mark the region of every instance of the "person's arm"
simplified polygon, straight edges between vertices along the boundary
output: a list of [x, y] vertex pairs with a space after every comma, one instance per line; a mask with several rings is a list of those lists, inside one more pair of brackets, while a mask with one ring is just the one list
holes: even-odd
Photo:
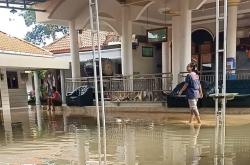
[[190, 75], [188, 74], [185, 79], [185, 84], [184, 85], [178, 93], [179, 97], [183, 92], [183, 90], [184, 92], [187, 88], [189, 84], [190, 80]]
[[183, 92], [184, 91], [187, 89], [188, 85], [189, 84], [185, 83], [181, 90], [178, 92], [179, 97]]
[[201, 85], [200, 86], [199, 88], [200, 98], [203, 98], [203, 93]]

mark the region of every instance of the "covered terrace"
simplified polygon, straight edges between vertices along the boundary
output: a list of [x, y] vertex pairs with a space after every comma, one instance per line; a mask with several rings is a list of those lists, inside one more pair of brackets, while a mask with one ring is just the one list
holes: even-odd
[[[30, 90], [33, 90], [33, 86], [34, 84], [36, 98], [40, 98], [40, 85], [41, 81], [39, 79], [38, 72], [39, 70], [56, 69], [61, 70], [61, 76], [63, 99], [65, 102], [64, 91], [64, 70], [69, 69], [69, 63], [66, 61], [55, 59], [50, 52], [17, 38], [9, 36], [7, 33], [0, 32], [0, 88], [0, 99], [2, 104], [1, 107], [4, 111], [13, 108], [28, 107], [28, 99], [27, 88], [30, 88]], [[40, 99], [36, 99], [36, 104], [40, 106]], [[33, 76], [31, 75], [33, 71]], [[34, 78], [32, 81], [32, 76]]]
[[[113, 31], [117, 33], [121, 36], [121, 64], [122, 76], [141, 75], [144, 79], [146, 74], [154, 74], [153, 79], [159, 74], [172, 76], [171, 82], [161, 84], [165, 86], [160, 89], [169, 89], [168, 86], [174, 86], [180, 81], [183, 74], [186, 70], [186, 65], [192, 61], [198, 62], [201, 72], [209, 72], [213, 73], [215, 69], [214, 64], [215, 44], [214, 46], [216, 36], [215, 33], [215, 0], [107, 0], [103, 1], [99, 0], [99, 6], [100, 28], [107, 31]], [[70, 30], [70, 43], [72, 71], [72, 80], [81, 79], [80, 72], [80, 65], [78, 39], [78, 32], [89, 27], [89, 1], [85, 0], [53, 0], [42, 3], [38, 3], [34, 5], [36, 9], [47, 10], [44, 12], [36, 12], [38, 22], [50, 23], [68, 26]], [[247, 59], [246, 52], [238, 56], [237, 46], [241, 46], [240, 38], [248, 38], [249, 28], [250, 0], [228, 0], [228, 34], [227, 47], [228, 69], [236, 70], [235, 73], [240, 69], [249, 69], [247, 63], [246, 68], [242, 68], [241, 62]], [[148, 31], [154, 29], [160, 29], [167, 28], [165, 39], [158, 42], [148, 42]], [[154, 57], [143, 57], [143, 51], [145, 47], [150, 47], [154, 53]], [[137, 47], [132, 46], [133, 36], [137, 36]], [[248, 50], [248, 46], [245, 46], [243, 52]]]

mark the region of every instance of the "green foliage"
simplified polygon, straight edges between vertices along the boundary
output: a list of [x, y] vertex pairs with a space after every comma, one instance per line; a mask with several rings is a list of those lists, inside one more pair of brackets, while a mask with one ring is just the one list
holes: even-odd
[[39, 69], [38, 74], [39, 79], [43, 80], [43, 78], [44, 80], [47, 72], [47, 70], [40, 70]]
[[35, 11], [27, 10], [23, 12], [20, 15], [24, 18], [26, 26], [30, 27], [31, 25], [32, 27], [32, 31], [26, 33], [25, 40], [26, 40], [33, 43], [33, 44], [40, 45], [45, 45], [46, 43], [46, 39], [48, 39], [52, 38], [54, 42], [55, 39], [56, 41], [56, 33], [60, 33], [67, 34], [68, 32], [68, 28], [63, 26], [54, 25], [50, 24], [46, 24], [38, 23], [36, 22], [36, 18]]
[[35, 11], [29, 10], [27, 10], [23, 12], [19, 15], [23, 17], [25, 22], [26, 26], [30, 26], [36, 23], [36, 18]]

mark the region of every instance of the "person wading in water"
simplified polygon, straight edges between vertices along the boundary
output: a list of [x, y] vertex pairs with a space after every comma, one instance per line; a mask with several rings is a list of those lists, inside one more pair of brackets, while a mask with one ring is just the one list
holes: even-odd
[[181, 90], [178, 93], [179, 97], [183, 92], [183, 91], [187, 90], [186, 95], [186, 97], [188, 100], [189, 105], [190, 109], [190, 116], [189, 123], [193, 123], [192, 122], [194, 115], [200, 125], [201, 121], [199, 113], [197, 106], [198, 99], [203, 97], [203, 95], [201, 85], [199, 78], [197, 69], [197, 65], [195, 63], [191, 63], [187, 65], [187, 70], [189, 74], [186, 76], [185, 83]]

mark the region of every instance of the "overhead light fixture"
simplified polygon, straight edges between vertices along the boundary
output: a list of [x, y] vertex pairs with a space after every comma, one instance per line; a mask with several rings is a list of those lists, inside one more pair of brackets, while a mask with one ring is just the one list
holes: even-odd
[[14, 14], [17, 13], [17, 10], [13, 8], [13, 9], [10, 10], [10, 13]]
[[177, 16], [181, 14], [177, 11], [172, 10], [169, 8], [162, 8], [158, 10], [160, 11], [159, 12], [164, 15], [173, 16]]

